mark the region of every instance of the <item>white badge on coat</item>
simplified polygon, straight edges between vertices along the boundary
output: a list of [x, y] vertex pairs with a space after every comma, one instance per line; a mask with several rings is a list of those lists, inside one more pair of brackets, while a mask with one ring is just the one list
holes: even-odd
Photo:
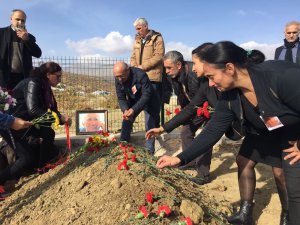
[[261, 120], [262, 120], [269, 131], [279, 128], [284, 126], [280, 120], [277, 116], [272, 117], [268, 117], [262, 118], [264, 117], [260, 116]]
[[134, 85], [131, 90], [132, 90], [132, 92], [134, 95], [137, 91], [136, 85]]

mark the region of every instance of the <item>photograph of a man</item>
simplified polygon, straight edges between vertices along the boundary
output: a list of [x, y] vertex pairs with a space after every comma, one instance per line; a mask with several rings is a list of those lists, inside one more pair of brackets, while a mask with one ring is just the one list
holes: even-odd
[[106, 132], [105, 115], [104, 113], [81, 113], [79, 116], [79, 120], [80, 132], [96, 132], [101, 131]]

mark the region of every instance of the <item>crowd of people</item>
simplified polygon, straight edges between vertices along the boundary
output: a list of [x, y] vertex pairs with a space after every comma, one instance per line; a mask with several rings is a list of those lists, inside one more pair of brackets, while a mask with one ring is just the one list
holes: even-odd
[[[192, 62], [185, 61], [182, 54], [174, 49], [166, 53], [162, 34], [149, 28], [146, 18], [139, 18], [133, 23], [136, 33], [129, 65], [122, 61], [115, 63], [113, 71], [117, 96], [123, 116], [120, 140], [129, 142], [134, 121], [141, 112], [145, 112], [146, 148], [152, 156], [155, 152], [155, 136], [165, 132], [170, 132], [181, 125], [182, 152], [176, 156], [164, 155], [157, 160], [157, 168], [194, 166], [198, 175], [191, 181], [203, 185], [210, 181], [209, 176], [213, 145], [224, 135], [233, 140], [243, 140], [236, 158], [238, 169], [238, 179], [240, 194], [240, 210], [235, 214], [227, 217], [229, 224], [253, 224], [252, 212], [254, 205], [253, 201], [256, 182], [255, 167], [259, 162], [271, 166], [281, 203], [280, 225], [299, 225], [298, 218], [300, 211], [300, 132], [299, 128], [300, 122], [300, 90], [296, 87], [300, 81], [300, 51], [299, 42], [300, 22], [286, 23], [284, 44], [276, 49], [274, 60], [265, 61], [265, 55], [257, 50], [246, 50], [229, 41], [202, 44], [191, 52]], [[26, 14], [21, 10], [13, 10], [11, 16], [11, 25], [0, 29], [0, 86], [12, 90], [18, 103], [10, 112], [13, 116], [0, 112], [1, 135], [15, 153], [16, 159], [0, 171], [0, 200], [5, 199], [7, 195], [3, 186], [8, 179], [20, 177], [25, 169], [42, 168], [49, 162], [62, 154], [54, 145], [55, 132], [51, 127], [51, 122], [45, 120], [39, 128], [33, 124], [34, 119], [47, 115], [48, 111], [54, 112], [60, 124], [71, 125], [71, 119], [59, 112], [55, 98], [51, 88], [57, 86], [63, 74], [60, 65], [54, 62], [47, 62], [34, 69], [32, 65], [32, 57], [40, 57], [42, 53], [33, 35], [29, 34], [25, 26]], [[160, 126], [160, 115], [166, 93], [171, 93], [170, 87], [177, 97], [177, 114], [170, 120]], [[106, 128], [104, 124], [100, 124], [97, 114], [90, 113], [85, 116], [82, 125], [87, 132]], [[212, 115], [207, 112], [208, 107], [215, 109]], [[195, 132], [201, 128], [201, 132], [197, 137]]]

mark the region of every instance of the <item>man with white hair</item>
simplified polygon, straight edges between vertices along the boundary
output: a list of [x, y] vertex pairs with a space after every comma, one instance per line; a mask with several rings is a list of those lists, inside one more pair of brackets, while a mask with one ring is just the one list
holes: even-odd
[[300, 65], [300, 54], [299, 39], [300, 27], [300, 23], [296, 21], [293, 21], [286, 24], [284, 34], [285, 34], [284, 45], [281, 46], [276, 49], [275, 54], [275, 60], [284, 60], [292, 62], [298, 64], [296, 65]]
[[84, 127], [80, 130], [83, 132], [89, 132], [102, 131], [106, 132], [105, 126], [105, 122], [102, 120], [101, 119], [99, 114], [97, 113], [85, 113], [83, 117], [82, 124], [80, 124]]
[[[163, 62], [162, 58], [165, 52], [164, 42], [161, 33], [149, 29], [147, 20], [144, 18], [137, 18], [133, 24], [137, 32], [134, 43], [132, 53], [130, 60], [130, 65], [142, 69], [148, 76], [152, 87], [154, 91], [152, 98], [156, 98], [157, 105], [158, 103], [161, 107], [162, 101], [162, 84]], [[145, 117], [149, 117], [149, 113], [145, 112]]]

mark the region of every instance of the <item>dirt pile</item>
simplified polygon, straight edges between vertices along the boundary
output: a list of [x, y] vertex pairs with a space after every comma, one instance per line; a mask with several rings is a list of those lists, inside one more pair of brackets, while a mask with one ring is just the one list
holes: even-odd
[[[0, 203], [0, 224], [44, 225], [51, 224], [98, 224], [102, 225], [123, 224], [179, 224], [180, 218], [189, 216], [196, 224], [224, 224], [219, 220], [222, 219], [221, 212], [229, 213], [230, 204], [226, 201], [218, 202], [204, 192], [202, 187], [188, 180], [191, 176], [177, 169], [158, 170], [155, 166], [156, 158], [149, 155], [140, 147], [135, 147], [132, 153], [128, 151], [128, 158], [131, 162], [133, 152], [136, 156], [137, 162], [128, 163], [129, 170], [123, 169], [117, 170], [123, 166], [119, 164], [124, 161], [124, 151], [117, 143], [113, 145], [102, 149], [98, 152], [77, 154], [67, 165], [58, 167], [42, 175], [34, 175], [24, 178], [19, 181], [13, 194], [6, 200]], [[172, 211], [168, 217], [159, 218], [156, 213], [159, 207], [166, 204]], [[139, 206], [145, 206], [149, 213], [148, 218], [134, 219], [139, 212]], [[149, 191], [160, 197], [151, 204], [147, 203], [146, 195]]]

